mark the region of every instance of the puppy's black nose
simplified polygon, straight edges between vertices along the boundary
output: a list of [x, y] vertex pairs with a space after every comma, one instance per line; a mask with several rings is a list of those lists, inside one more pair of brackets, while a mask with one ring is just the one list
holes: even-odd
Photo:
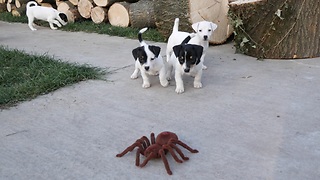
[[207, 40], [208, 38], [208, 36], [206, 34], [204, 37], [204, 40]]
[[145, 70], [148, 71], [150, 67], [149, 66], [145, 66]]
[[190, 70], [191, 69], [184, 69], [184, 72], [188, 73]]

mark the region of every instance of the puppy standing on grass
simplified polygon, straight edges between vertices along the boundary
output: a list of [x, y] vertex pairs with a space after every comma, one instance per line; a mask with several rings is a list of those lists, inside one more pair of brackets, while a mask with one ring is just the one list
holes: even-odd
[[179, 94], [184, 92], [183, 75], [185, 74], [194, 77], [194, 88], [201, 88], [202, 86], [201, 80], [202, 76], [202, 72], [203, 64], [201, 60], [201, 57], [203, 53], [203, 47], [199, 45], [189, 44], [186, 43], [191, 39], [191, 36], [189, 36], [179, 45], [177, 45], [173, 47], [173, 52], [168, 62], [167, 79], [171, 79], [171, 76], [172, 68], [174, 68], [175, 75], [176, 87], [175, 91]]
[[140, 70], [143, 81], [142, 87], [144, 88], [148, 88], [151, 86], [149, 80], [148, 75], [158, 75], [159, 73], [160, 84], [164, 87], [168, 86], [169, 82], [166, 78], [166, 65], [161, 56], [160, 53], [161, 47], [146, 44], [142, 38], [142, 33], [143, 33], [149, 28], [144, 28], [139, 31], [138, 35], [138, 39], [140, 43], [140, 47], [138, 47], [132, 50], [132, 53], [135, 60], [135, 69], [132, 75], [131, 76], [132, 80], [138, 78], [138, 74]]
[[61, 25], [66, 25], [68, 21], [66, 14], [65, 14], [54, 9], [49, 7], [45, 7], [39, 6], [38, 5], [36, 2], [32, 1], [29, 2], [28, 2], [26, 6], [27, 10], [26, 9], [26, 14], [28, 18], [28, 24], [29, 28], [33, 31], [38, 30], [33, 27], [34, 18], [35, 19], [43, 20], [49, 22], [50, 28], [53, 29], [57, 29], [53, 24], [57, 25], [59, 27], [63, 26]]
[[[206, 51], [209, 46], [209, 40], [211, 36], [213, 31], [217, 28], [217, 25], [214, 23], [206, 21], [203, 21], [192, 24], [192, 28], [193, 28], [195, 32], [195, 36], [190, 39], [189, 44], [193, 44], [202, 46], [203, 48], [203, 53], [201, 58], [202, 64], [204, 61]], [[166, 52], [167, 60], [168, 61], [173, 51], [172, 47], [173, 48], [176, 45], [180, 44], [186, 37], [190, 35], [190, 33], [184, 32], [178, 30], [179, 24], [179, 18], [176, 18], [174, 24], [172, 33], [169, 38], [168, 41]], [[207, 69], [207, 66], [203, 65], [203, 69]]]

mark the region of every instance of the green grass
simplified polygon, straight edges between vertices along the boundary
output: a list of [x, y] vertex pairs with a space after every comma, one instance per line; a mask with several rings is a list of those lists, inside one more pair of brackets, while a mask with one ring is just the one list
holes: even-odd
[[57, 60], [47, 55], [30, 55], [18, 50], [10, 50], [4, 47], [0, 46], [0, 109], [16, 105], [19, 102], [32, 99], [39, 95], [46, 94], [59, 88], [68, 85], [81, 81], [92, 79], [102, 79], [106, 72], [102, 69], [85, 65], [81, 65], [63, 62], [61, 60]]
[[[113, 26], [107, 23], [96, 24], [94, 23], [90, 20], [82, 20], [84, 21], [80, 21], [73, 23], [69, 23], [65, 26], [64, 27], [58, 29], [65, 31], [70, 31], [75, 32], [80, 31], [84, 32], [91, 33], [105, 34], [113, 36], [126, 37], [132, 39], [137, 39], [137, 35], [139, 30], [138, 28], [126, 27], [127, 28]], [[146, 40], [160, 42], [165, 42], [166, 39], [155, 29], [150, 28], [150, 29], [143, 34], [143, 38]], [[4, 12], [0, 14], [0, 20], [10, 22], [16, 22], [27, 23], [27, 16], [15, 17], [10, 14], [12, 13]], [[38, 25], [42, 26], [49, 27], [48, 23], [43, 21], [36, 21], [35, 23]]]

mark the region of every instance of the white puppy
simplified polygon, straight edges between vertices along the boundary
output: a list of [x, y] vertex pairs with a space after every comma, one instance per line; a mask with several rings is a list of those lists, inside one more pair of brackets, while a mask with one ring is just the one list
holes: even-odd
[[132, 53], [135, 60], [135, 69], [132, 75], [131, 76], [132, 79], [136, 79], [140, 70], [143, 81], [142, 87], [144, 88], [148, 88], [151, 86], [149, 80], [148, 75], [158, 75], [159, 73], [160, 84], [164, 87], [168, 86], [169, 82], [166, 78], [166, 63], [163, 59], [160, 53], [161, 48], [157, 46], [149, 45], [144, 42], [142, 38], [142, 33], [143, 33], [149, 28], [144, 28], [140, 30], [138, 34], [138, 38], [140, 43], [140, 47], [138, 47], [132, 50]]
[[[214, 23], [206, 21], [203, 21], [192, 24], [192, 28], [193, 28], [195, 32], [195, 36], [189, 41], [189, 44], [201, 45], [204, 49], [203, 48], [203, 53], [201, 58], [202, 64], [204, 61], [206, 51], [209, 46], [209, 41], [213, 31], [217, 28], [217, 25]], [[181, 43], [190, 33], [179, 31], [178, 30], [179, 22], [179, 18], [176, 18], [174, 24], [172, 33], [169, 38], [168, 41], [166, 52], [167, 60], [168, 61], [171, 55], [173, 50], [172, 48], [176, 45], [181, 44]], [[208, 68], [204, 65], [203, 64], [203, 69], [207, 69]]]
[[50, 28], [53, 29], [57, 29], [53, 24], [57, 25], [59, 27], [63, 26], [61, 25], [66, 25], [68, 21], [66, 14], [65, 14], [54, 9], [49, 7], [38, 6], [37, 2], [31, 1], [27, 3], [26, 8], [27, 6], [26, 14], [28, 18], [28, 24], [29, 28], [33, 31], [38, 30], [33, 27], [34, 18], [35, 19], [43, 20], [49, 22]]
[[173, 52], [168, 62], [167, 79], [171, 79], [171, 74], [173, 66], [174, 67], [176, 86], [175, 92], [179, 94], [184, 92], [183, 75], [185, 74], [194, 77], [194, 88], [201, 88], [202, 86], [201, 77], [202, 79], [202, 70], [203, 64], [201, 60], [201, 57], [203, 53], [203, 47], [199, 45], [190, 44], [186, 44], [191, 38], [191, 36], [189, 36], [179, 45], [177, 45], [173, 47]]

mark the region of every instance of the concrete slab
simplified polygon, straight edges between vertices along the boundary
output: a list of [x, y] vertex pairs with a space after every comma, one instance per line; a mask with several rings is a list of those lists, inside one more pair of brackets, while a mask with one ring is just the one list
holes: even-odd
[[[86, 63], [101, 67], [109, 67], [112, 72], [106, 76], [109, 81], [87, 81], [69, 86], [6, 110], [0, 110], [0, 179], [161, 179], [300, 179], [318, 179], [320, 175], [320, 92], [320, 58], [304, 60], [272, 60], [258, 61], [254, 58], [235, 53], [232, 43], [218, 46], [211, 46], [206, 57], [207, 70], [203, 74], [203, 89], [193, 89], [191, 78], [185, 78], [186, 93], [179, 95], [175, 93], [174, 81], [166, 88], [161, 87], [156, 77], [152, 77], [152, 87], [148, 89], [141, 89], [142, 78], [135, 80], [129, 79], [134, 67], [131, 50], [138, 45], [138, 41], [129, 39], [104, 35], [57, 31], [42, 27], [35, 32], [30, 31], [26, 24], [0, 22], [0, 44], [38, 54], [48, 54], [70, 62]], [[183, 149], [184, 154], [191, 159], [179, 165], [170, 155], [166, 155], [174, 175], [168, 176], [161, 160], [151, 160], [144, 169], [135, 166], [135, 150], [121, 158], [114, 157], [137, 139], [152, 132], [157, 134], [167, 130], [175, 132], [183, 142], [199, 150], [199, 154], [192, 154]], [[161, 55], [165, 54], [165, 44], [149, 42], [163, 47]]]

